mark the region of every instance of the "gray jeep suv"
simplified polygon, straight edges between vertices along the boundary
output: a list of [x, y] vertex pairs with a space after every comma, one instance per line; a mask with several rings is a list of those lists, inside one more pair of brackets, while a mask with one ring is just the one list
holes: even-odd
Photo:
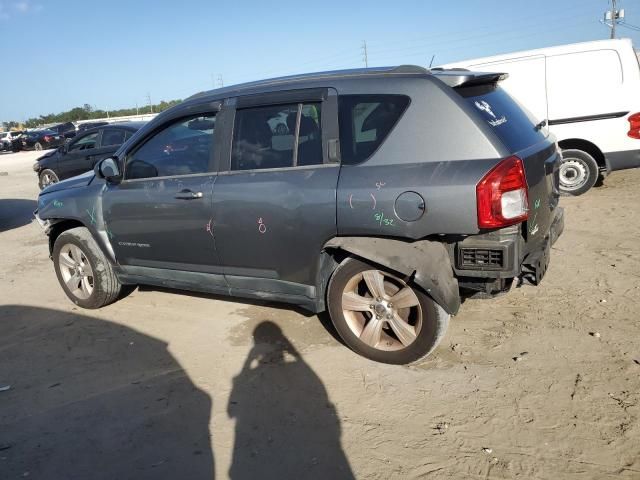
[[[113, 157], [97, 163], [94, 171], [50, 186], [40, 193], [36, 216], [46, 231], [57, 277], [68, 298], [83, 308], [99, 308], [117, 299], [123, 285], [146, 284], [297, 304], [313, 312], [328, 311], [338, 333], [351, 349], [375, 361], [400, 364], [416, 361], [430, 353], [442, 338], [451, 315], [458, 313], [463, 295], [491, 296], [507, 291], [513, 282], [539, 284], [548, 266], [550, 247], [563, 230], [563, 211], [558, 206], [558, 150], [554, 141], [498, 86], [504, 74], [461, 71], [429, 71], [419, 67], [405, 66], [313, 74], [268, 80], [199, 93], [156, 117], [124, 144]], [[274, 119], [286, 121], [287, 132], [273, 130]]]

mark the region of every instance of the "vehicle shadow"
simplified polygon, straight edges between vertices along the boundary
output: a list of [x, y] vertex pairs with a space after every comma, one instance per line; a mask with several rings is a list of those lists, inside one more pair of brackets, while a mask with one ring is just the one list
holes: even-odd
[[10, 385], [10, 389], [0, 389], [0, 449], [2, 478], [127, 479], [214, 479], [214, 460], [211, 448], [209, 425], [212, 403], [210, 396], [195, 385], [175, 358], [167, 351], [167, 343], [124, 326], [87, 316], [41, 308], [11, 305], [0, 308], [0, 387]]
[[[233, 297], [229, 296], [183, 290], [172, 289], [165, 287], [161, 287], [145, 285], [137, 285], [137, 289], [141, 292], [150, 291], [155, 291], [170, 294], [175, 294], [197, 298], [216, 300], [252, 306], [259, 306], [277, 309], [293, 311], [302, 316], [308, 318], [316, 316], [320, 322], [330, 335], [338, 342], [345, 345], [343, 341], [337, 332], [331, 320], [329, 315], [326, 311], [316, 314], [295, 305], [284, 303], [265, 300], [246, 298]], [[132, 287], [133, 290], [129, 291], [125, 296], [128, 296], [136, 287]]]
[[230, 479], [282, 479], [286, 478], [323, 479], [351, 479], [355, 478], [341, 446], [341, 424], [334, 405], [330, 401], [323, 383], [285, 336], [277, 325], [267, 320], [257, 325], [253, 333], [254, 344], [240, 373], [234, 378], [228, 406], [228, 415], [236, 420], [234, 449], [229, 475]]
[[2, 232], [23, 226], [29, 224], [33, 218], [33, 213], [37, 206], [37, 202], [33, 200], [23, 199], [0, 199], [0, 232]]

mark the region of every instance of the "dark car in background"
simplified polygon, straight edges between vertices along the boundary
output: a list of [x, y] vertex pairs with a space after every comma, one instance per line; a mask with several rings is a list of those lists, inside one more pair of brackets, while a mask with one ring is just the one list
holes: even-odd
[[65, 137], [56, 131], [46, 128], [48, 129], [43, 129], [35, 130], [23, 133], [20, 137], [12, 141], [12, 151], [17, 152], [23, 150], [37, 150], [37, 151], [55, 148], [65, 143]]
[[75, 125], [71, 122], [65, 122], [47, 128], [53, 131], [64, 137], [65, 139], [69, 139], [74, 138], [77, 134], [77, 130]]
[[83, 123], [78, 125], [77, 129], [77, 133], [79, 134], [84, 131], [95, 128], [110, 124], [108, 123], [110, 122], [102, 121], [97, 121], [95, 122], [89, 122]]
[[79, 133], [76, 138], [39, 158], [33, 166], [33, 170], [38, 174], [38, 181], [41, 189], [51, 184], [86, 172], [92, 169], [97, 162], [114, 154], [118, 148], [140, 128], [146, 122], [126, 122], [128, 123], [113, 124]]

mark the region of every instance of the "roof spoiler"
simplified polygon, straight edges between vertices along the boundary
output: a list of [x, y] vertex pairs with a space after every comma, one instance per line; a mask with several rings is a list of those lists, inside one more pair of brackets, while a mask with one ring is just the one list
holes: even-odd
[[457, 88], [481, 85], [486, 84], [495, 84], [508, 78], [508, 73], [486, 72], [474, 72], [461, 68], [445, 69], [439, 68], [431, 69], [431, 73], [447, 85], [453, 88]]

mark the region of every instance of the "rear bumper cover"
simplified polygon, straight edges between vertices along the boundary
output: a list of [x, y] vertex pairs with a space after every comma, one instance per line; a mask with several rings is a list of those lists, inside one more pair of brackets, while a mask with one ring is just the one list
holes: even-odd
[[[521, 226], [517, 225], [496, 231], [467, 238], [456, 243], [451, 249], [452, 262], [454, 266], [454, 272], [457, 277], [466, 277], [492, 279], [505, 279], [519, 277], [524, 274], [530, 274], [533, 268], [535, 274], [542, 270], [542, 275], [547, 268], [539, 261], [546, 261], [548, 265], [549, 250], [564, 231], [564, 208], [556, 207], [554, 211], [554, 218], [544, 239], [537, 245], [533, 251], [527, 251], [521, 232]], [[461, 252], [466, 249], [477, 249], [499, 251], [502, 259], [502, 266], [497, 268], [490, 266], [482, 266], [476, 269], [463, 268], [461, 262], [462, 256]]]

